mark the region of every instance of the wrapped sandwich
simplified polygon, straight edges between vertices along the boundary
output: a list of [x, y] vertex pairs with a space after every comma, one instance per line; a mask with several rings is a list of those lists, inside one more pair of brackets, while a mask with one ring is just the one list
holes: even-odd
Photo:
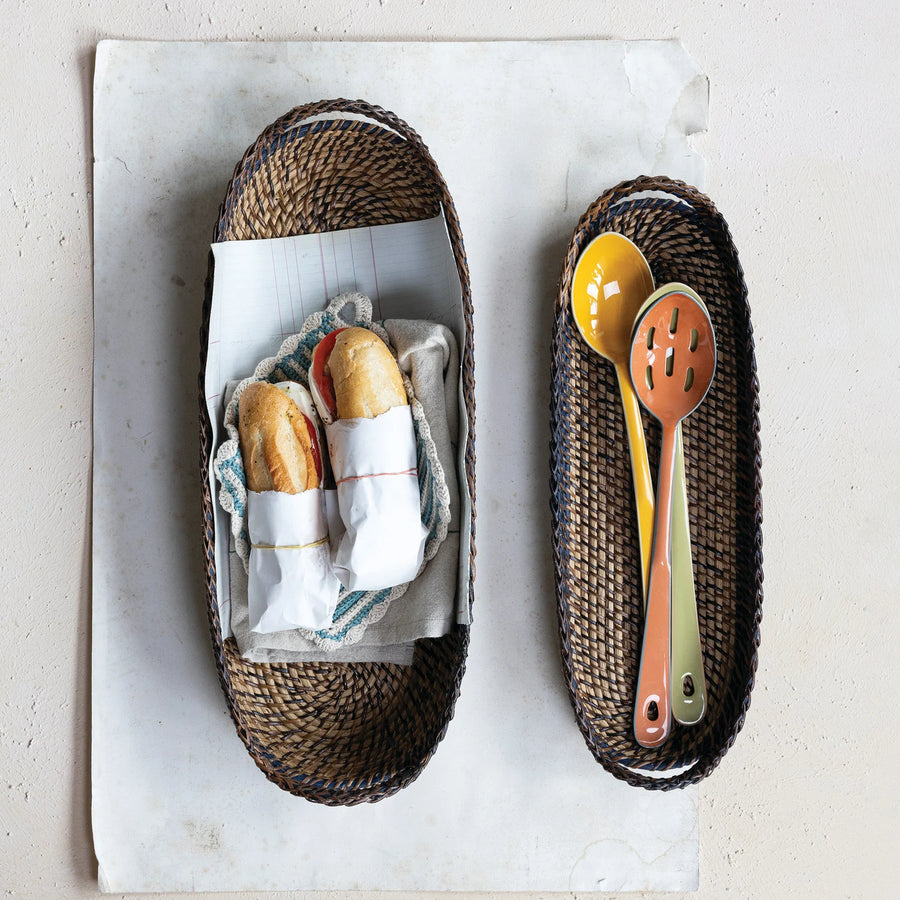
[[248, 580], [248, 600], [251, 631], [267, 633], [298, 628], [317, 630], [331, 626], [340, 586], [331, 565], [327, 523], [322, 485], [325, 468], [316, 413], [310, 395], [302, 385], [291, 382], [277, 384], [253, 382], [240, 395], [238, 410], [240, 447], [247, 485], [247, 525], [250, 541]]
[[400, 370], [389, 348], [374, 332], [358, 326], [332, 331], [315, 347], [309, 382], [315, 404], [324, 424], [336, 488], [341, 534], [332, 529], [333, 562], [338, 579], [350, 590], [378, 590], [406, 583], [415, 578], [422, 564], [427, 532], [421, 521], [421, 507], [416, 458], [417, 447], [412, 415]]

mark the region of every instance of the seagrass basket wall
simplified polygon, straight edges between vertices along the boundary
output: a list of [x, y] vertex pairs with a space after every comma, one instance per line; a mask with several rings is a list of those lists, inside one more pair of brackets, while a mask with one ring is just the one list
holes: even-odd
[[[377, 663], [327, 663], [258, 664], [243, 660], [233, 639], [223, 637], [215, 568], [214, 499], [207, 476], [210, 457], [215, 451], [204, 399], [204, 384], [214, 268], [210, 255], [201, 336], [200, 407], [203, 541], [209, 621], [218, 674], [238, 733], [263, 774], [286, 791], [323, 804], [347, 805], [380, 800], [405, 787], [419, 775], [448, 728], [464, 671], [470, 632], [462, 625], [443, 637], [417, 641], [412, 666]], [[465, 441], [465, 476], [461, 489], [468, 492], [472, 510], [468, 602], [474, 599], [475, 422], [473, 316], [467, 261], [456, 210], [442, 175], [420, 137], [398, 116], [361, 101], [333, 100], [297, 107], [267, 128], [239, 161], [221, 207], [212, 241], [263, 239], [428, 219], [443, 211], [460, 280], [466, 334], [461, 350], [462, 383], [469, 428]]]
[[[633, 785], [655, 790], [679, 788], [703, 779], [718, 765], [744, 723], [756, 671], [762, 599], [761, 494], [758, 385], [746, 284], [727, 224], [707, 197], [688, 185], [665, 178], [642, 178], [616, 186], [598, 199], [579, 221], [567, 251], [556, 300], [551, 373], [551, 504], [559, 632], [564, 675], [580, 729], [591, 752], [606, 770]], [[695, 289], [706, 302], [715, 328], [719, 357], [714, 383], [705, 401], [683, 425], [694, 571], [708, 698], [706, 718], [692, 727], [677, 726], [660, 749], [642, 749], [633, 736], [633, 712], [643, 627], [643, 603], [635, 507], [626, 434], [614, 367], [591, 351], [583, 341], [571, 314], [570, 295], [575, 265], [584, 247], [605, 231], [619, 232], [633, 241], [647, 259], [657, 285], [679, 281]], [[652, 471], [659, 465], [659, 426], [645, 411], [643, 419]]]

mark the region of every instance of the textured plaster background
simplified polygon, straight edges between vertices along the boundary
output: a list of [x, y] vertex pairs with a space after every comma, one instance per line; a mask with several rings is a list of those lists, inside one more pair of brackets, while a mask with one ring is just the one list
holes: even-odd
[[[0, 86], [0, 299], [0, 399], [6, 434], [3, 462], [6, 508], [0, 527], [0, 566], [6, 586], [4, 627], [0, 631], [0, 889], [10, 896], [83, 898], [97, 895], [89, 816], [89, 680], [92, 303], [91, 286], [91, 84], [95, 44], [104, 37], [166, 40], [679, 38], [711, 80], [710, 132], [695, 139], [708, 162], [706, 189], [730, 223], [749, 284], [762, 392], [766, 592], [760, 670], [747, 725], [717, 772], [701, 786], [701, 897], [893, 897], [897, 878], [898, 741], [891, 687], [897, 674], [900, 472], [894, 415], [900, 410], [896, 332], [900, 328], [897, 158], [900, 73], [895, 51], [900, 15], [890, 0], [846, 8], [834, 3], [704, 2], [439, 2], [432, 0], [269, 2], [242, 0], [129, 3], [4, 0]], [[186, 304], [202, 294], [205, 258], [183, 274]]]

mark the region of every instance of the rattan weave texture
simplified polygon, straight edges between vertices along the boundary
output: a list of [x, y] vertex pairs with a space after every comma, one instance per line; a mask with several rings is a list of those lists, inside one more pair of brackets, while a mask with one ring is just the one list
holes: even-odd
[[[688, 185], [665, 178], [640, 178], [611, 188], [588, 209], [576, 227], [566, 255], [555, 308], [551, 381], [551, 504], [560, 642], [564, 673], [577, 720], [589, 749], [604, 769], [633, 785], [661, 791], [701, 781], [716, 767], [743, 725], [756, 672], [762, 604], [762, 520], [758, 386], [746, 283], [727, 224], [707, 197]], [[571, 315], [570, 293], [575, 263], [588, 242], [604, 231], [618, 231], [635, 242], [649, 262], [657, 285], [678, 280], [694, 288], [706, 300], [716, 332], [719, 360], [715, 380], [706, 400], [683, 425], [695, 579], [709, 703], [706, 719], [690, 728], [676, 726], [666, 745], [653, 751], [639, 747], [633, 735], [633, 708], [643, 620], [636, 519], [626, 434], [614, 369], [585, 346]], [[658, 466], [659, 426], [644, 412], [652, 471]]]
[[[255, 664], [242, 659], [232, 638], [223, 639], [217, 596], [212, 495], [207, 475], [213, 440], [203, 395], [214, 268], [210, 254], [201, 336], [200, 402], [203, 539], [209, 621], [218, 672], [234, 723], [252, 758], [267, 777], [286, 791], [326, 805], [347, 805], [376, 801], [395, 793], [417, 778], [446, 732], [460, 688], [469, 640], [469, 628], [458, 626], [445, 637], [418, 641], [412, 666], [369, 663]], [[444, 212], [461, 285], [466, 333], [461, 355], [463, 390], [469, 425], [465, 454], [465, 481], [473, 512], [470, 540], [469, 604], [474, 600], [475, 424], [473, 314], [467, 263], [457, 214], [446, 184], [421, 138], [399, 117], [362, 101], [333, 100], [295, 108], [266, 129], [238, 163], [221, 207], [212, 241], [259, 239], [419, 220]]]

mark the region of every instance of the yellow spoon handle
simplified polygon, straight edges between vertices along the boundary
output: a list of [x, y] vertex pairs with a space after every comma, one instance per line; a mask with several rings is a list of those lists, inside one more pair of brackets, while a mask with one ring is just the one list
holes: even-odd
[[632, 471], [637, 514], [643, 593], [645, 599], [649, 581], [654, 525], [654, 492], [647, 454], [645, 437], [641, 417], [639, 402], [633, 388], [628, 370], [624, 365], [617, 365], [616, 369], [625, 417]]
[[676, 434], [675, 475], [672, 520], [672, 639], [671, 654], [672, 678], [671, 690], [673, 717], [682, 725], [692, 725], [700, 721], [706, 710], [706, 692], [692, 566], [692, 558], [681, 424], [679, 423]]

